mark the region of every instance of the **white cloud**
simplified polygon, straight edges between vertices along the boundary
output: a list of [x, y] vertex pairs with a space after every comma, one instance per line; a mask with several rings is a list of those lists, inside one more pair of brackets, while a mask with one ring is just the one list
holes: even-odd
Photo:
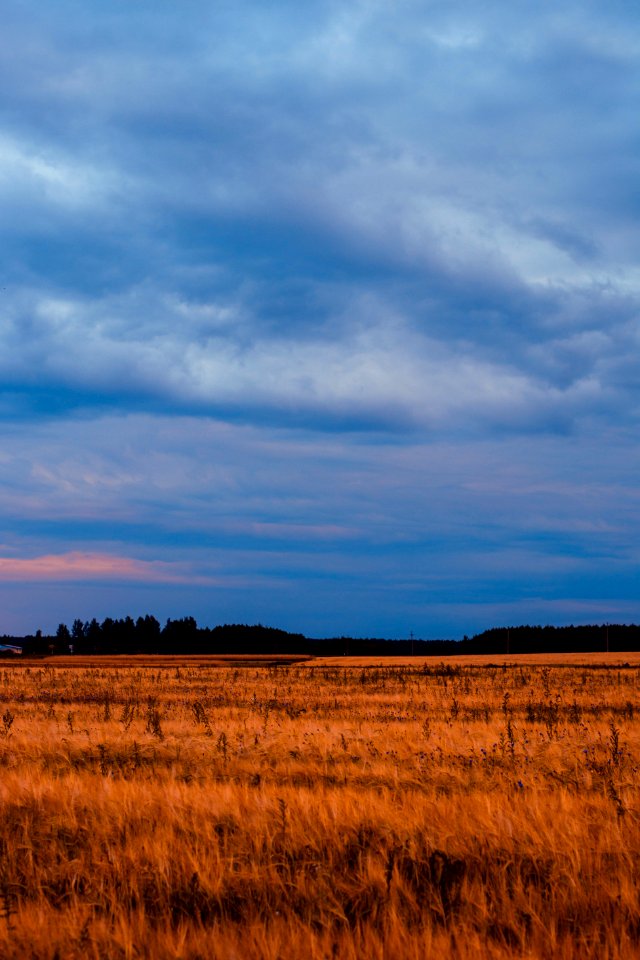
[[[109, 168], [85, 161], [45, 143], [21, 141], [6, 134], [0, 137], [0, 195], [9, 209], [24, 209], [24, 215], [30, 216], [37, 211], [37, 204], [48, 205], [72, 212], [100, 212], [114, 195], [118, 186], [117, 179]], [[24, 229], [27, 225], [16, 222], [15, 226]]]
[[[409, 320], [389, 312], [370, 297], [353, 304], [354, 315], [337, 334], [327, 337], [260, 336], [257, 328], [247, 344], [235, 337], [233, 308], [227, 305], [195, 305], [193, 312], [184, 301], [162, 300], [157, 330], [148, 320], [138, 328], [135, 317], [123, 317], [121, 310], [154, 311], [159, 301], [118, 301], [98, 305], [70, 299], [46, 298], [35, 303], [31, 337], [22, 372], [15, 366], [15, 347], [19, 323], [7, 328], [5, 358], [5, 374], [19, 379], [32, 376], [56, 389], [63, 385], [85, 396], [85, 404], [95, 404], [105, 394], [116, 407], [122, 394], [138, 393], [150, 403], [169, 402], [179, 409], [187, 407], [279, 411], [284, 416], [318, 417], [327, 422], [349, 419], [442, 430], [464, 426], [500, 424], [529, 428], [558, 414], [572, 418], [597, 403], [603, 387], [588, 364], [584, 375], [560, 389], [508, 363], [491, 362], [478, 356], [472, 345], [450, 345], [414, 330]], [[599, 338], [582, 334], [555, 344], [558, 357], [580, 353], [587, 360], [595, 356]]]

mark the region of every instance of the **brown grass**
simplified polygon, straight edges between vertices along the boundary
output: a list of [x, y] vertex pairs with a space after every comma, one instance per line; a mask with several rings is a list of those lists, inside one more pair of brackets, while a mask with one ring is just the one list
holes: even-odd
[[[640, 665], [640, 651], [624, 652], [603, 652], [596, 653], [552, 653], [461, 655], [448, 656], [438, 661], [450, 665], [489, 666], [502, 666], [506, 664], [511, 666], [526, 665], [558, 666], [583, 665], [605, 666], [610, 665]], [[309, 665], [321, 663], [326, 666], [387, 666], [404, 666], [415, 667], [433, 664], [435, 658], [419, 656], [412, 657], [404, 656], [392, 657], [337, 656], [314, 659], [308, 658]]]
[[391, 666], [342, 666], [321, 662], [286, 666], [222, 665], [184, 660], [152, 665], [126, 662], [8, 664], [0, 666], [0, 958], [51, 960], [113, 958], [292, 960], [376, 958], [622, 958], [640, 955], [640, 718], [638, 657], [625, 653], [622, 665], [572, 662], [489, 664], [492, 658], [466, 663], [409, 662]]
[[[174, 669], [180, 665], [192, 667], [269, 666], [289, 665], [311, 661], [313, 657], [303, 654], [282, 654], [278, 655], [268, 654], [228, 654], [179, 656], [159, 654], [108, 654], [97, 657], [89, 655], [66, 655], [38, 658], [37, 663], [42, 666], [74, 668], [85, 667], [169, 667]], [[28, 666], [33, 665], [34, 660], [26, 659], [22, 661], [16, 661], [16, 666], [21, 662]]]

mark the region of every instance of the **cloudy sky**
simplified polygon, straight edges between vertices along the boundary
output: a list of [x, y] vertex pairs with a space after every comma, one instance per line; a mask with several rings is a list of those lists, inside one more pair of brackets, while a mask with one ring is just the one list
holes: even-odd
[[315, 635], [459, 637], [493, 625], [640, 620], [640, 449], [638, 443], [640, 384], [640, 41], [635, 4], [624, 2], [332, 0], [179, 0], [4, 0], [0, 50], [0, 632], [48, 631], [76, 617], [195, 615], [199, 623], [258, 622]]

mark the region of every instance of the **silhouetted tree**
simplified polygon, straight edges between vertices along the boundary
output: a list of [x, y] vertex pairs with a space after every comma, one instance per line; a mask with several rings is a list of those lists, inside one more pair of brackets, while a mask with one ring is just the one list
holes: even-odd
[[139, 616], [135, 625], [136, 630], [135, 645], [137, 649], [143, 652], [154, 652], [158, 650], [160, 646], [160, 639], [161, 629], [159, 621], [153, 616], [147, 615], [143, 618]]

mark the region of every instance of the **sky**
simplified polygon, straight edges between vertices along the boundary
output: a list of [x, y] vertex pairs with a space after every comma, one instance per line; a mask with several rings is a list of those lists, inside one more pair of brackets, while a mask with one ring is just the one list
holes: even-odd
[[4, 0], [0, 52], [0, 633], [48, 632], [76, 618], [195, 616], [199, 624], [259, 623], [316, 636], [461, 637], [495, 625], [640, 621], [640, 448], [640, 33], [632, 2], [477, 0], [308, 1], [197, 0]]

